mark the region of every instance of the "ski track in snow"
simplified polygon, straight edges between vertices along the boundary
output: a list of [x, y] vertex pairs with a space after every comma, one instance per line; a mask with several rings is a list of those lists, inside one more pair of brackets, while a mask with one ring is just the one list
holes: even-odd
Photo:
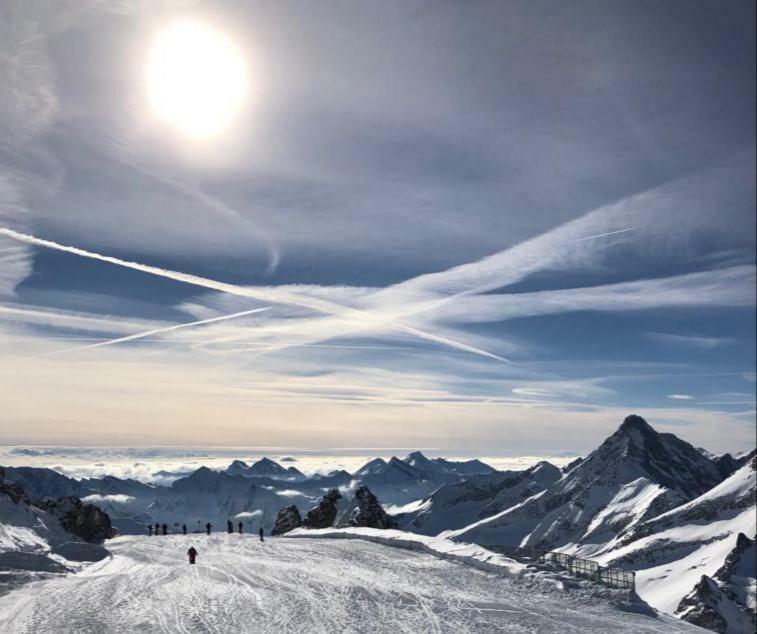
[[[30, 584], [0, 598], [0, 631], [11, 634], [142, 632], [172, 633], [391, 632], [498, 632], [551, 634], [577, 632], [687, 632], [703, 631], [669, 617], [658, 618], [621, 611], [606, 603], [572, 595], [570, 591], [541, 592], [512, 579], [424, 554], [357, 540], [271, 538], [261, 544], [256, 536], [215, 534], [211, 536], [121, 537], [108, 542], [113, 556], [76, 574]], [[198, 565], [188, 565], [185, 552], [191, 544], [199, 550]]]

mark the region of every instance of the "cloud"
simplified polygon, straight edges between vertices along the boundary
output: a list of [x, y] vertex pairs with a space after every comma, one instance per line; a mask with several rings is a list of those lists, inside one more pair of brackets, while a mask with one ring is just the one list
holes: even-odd
[[[305, 308], [321, 313], [337, 315], [343, 319], [359, 323], [358, 330], [375, 325], [384, 327], [395, 326], [391, 319], [379, 317], [378, 322], [371, 323], [371, 317], [369, 313], [310, 296], [278, 290], [274, 288], [244, 287], [217, 281], [208, 278], [124, 260], [61, 244], [0, 227], [0, 234], [19, 241], [73, 254], [82, 257], [94, 259], [189, 284], [244, 297]], [[417, 328], [397, 324], [396, 328], [423, 339], [494, 359], [507, 362], [504, 358], [473, 346], [443, 336], [425, 332]]]
[[275, 486], [265, 486], [264, 488], [275, 492], [279, 495], [286, 497], [293, 497], [302, 496], [304, 492], [300, 491], [291, 489], [278, 490]]
[[92, 494], [82, 498], [83, 502], [96, 504], [101, 503], [124, 504], [131, 503], [137, 499], [132, 496], [121, 494], [112, 494], [108, 495]]
[[[679, 346], [706, 349], [712, 349], [734, 341], [732, 338], [722, 337], [711, 337], [655, 332], [649, 332], [644, 335], [648, 338], [666, 344], [673, 346]], [[749, 294], [745, 292], [743, 296], [745, 299], [749, 297]], [[747, 291], [747, 287], [742, 290]]]
[[256, 510], [240, 512], [233, 516], [236, 519], [252, 519], [257, 517], [261, 517], [263, 515], [263, 511], [259, 509]]
[[670, 394], [666, 397], [673, 400], [693, 400], [694, 398], [693, 396], [684, 394]]

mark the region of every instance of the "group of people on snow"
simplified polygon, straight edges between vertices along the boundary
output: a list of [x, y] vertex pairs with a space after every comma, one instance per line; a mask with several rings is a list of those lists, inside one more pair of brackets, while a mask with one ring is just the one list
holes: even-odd
[[[157, 523], [148, 525], [149, 535], [168, 535], [168, 527], [166, 523], [161, 524]], [[190, 564], [195, 564], [198, 552], [192, 545], [187, 552]], [[227, 524], [227, 530], [229, 534], [234, 534], [234, 529], [232, 521], [228, 519]], [[264, 530], [262, 526], [258, 530], [260, 541], [264, 542]], [[205, 526], [207, 535], [211, 535], [212, 525], [209, 521]], [[237, 526], [239, 534], [243, 534], [243, 522], [239, 521]], [[187, 528], [186, 524], [182, 524], [182, 531], [183, 535], [187, 535]]]
[[[148, 525], [149, 536], [158, 535], [168, 535], [168, 528], [167, 524], [161, 524], [157, 523], [154, 525]], [[230, 535], [234, 533], [233, 524], [230, 519], [227, 523], [227, 531]], [[209, 521], [205, 526], [207, 535], [210, 535], [212, 530], [212, 525]], [[238, 533], [242, 535], [244, 526], [241, 520], [238, 524]], [[264, 530], [262, 526], [259, 529], [260, 541], [264, 541]], [[181, 528], [183, 535], [187, 535], [188, 532], [186, 524], [182, 524]]]

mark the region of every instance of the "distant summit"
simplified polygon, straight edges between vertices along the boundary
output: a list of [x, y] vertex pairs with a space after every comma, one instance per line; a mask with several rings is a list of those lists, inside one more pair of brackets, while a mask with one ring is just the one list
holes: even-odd
[[671, 434], [659, 434], [640, 416], [632, 415], [625, 418], [620, 427], [594, 451], [541, 494], [470, 526], [459, 534], [460, 539], [488, 543], [518, 544], [550, 548], [573, 542], [576, 554], [590, 555], [608, 549], [622, 533], [642, 521], [698, 496], [721, 481], [717, 467], [691, 445]]
[[265, 457], [248, 466], [246, 463], [240, 460], [234, 460], [225, 471], [230, 475], [238, 475], [246, 477], [259, 477], [279, 480], [283, 479], [292, 481], [303, 480], [307, 477], [293, 466], [286, 468], [271, 459]]

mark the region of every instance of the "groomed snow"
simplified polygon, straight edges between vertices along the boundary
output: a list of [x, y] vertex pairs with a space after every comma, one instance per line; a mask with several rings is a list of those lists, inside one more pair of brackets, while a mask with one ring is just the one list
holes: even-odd
[[[359, 540], [272, 538], [261, 544], [255, 536], [215, 534], [211, 536], [122, 537], [109, 541], [113, 556], [76, 574], [31, 584], [0, 599], [0, 632], [37, 634], [79, 632], [211, 632], [215, 633], [270, 632], [537, 632], [544, 634], [579, 632], [704, 632], [672, 618], [621, 610], [611, 602], [594, 597], [590, 600], [580, 591], [529, 583], [422, 553]], [[198, 565], [188, 566], [185, 553], [190, 544], [199, 550]]]

